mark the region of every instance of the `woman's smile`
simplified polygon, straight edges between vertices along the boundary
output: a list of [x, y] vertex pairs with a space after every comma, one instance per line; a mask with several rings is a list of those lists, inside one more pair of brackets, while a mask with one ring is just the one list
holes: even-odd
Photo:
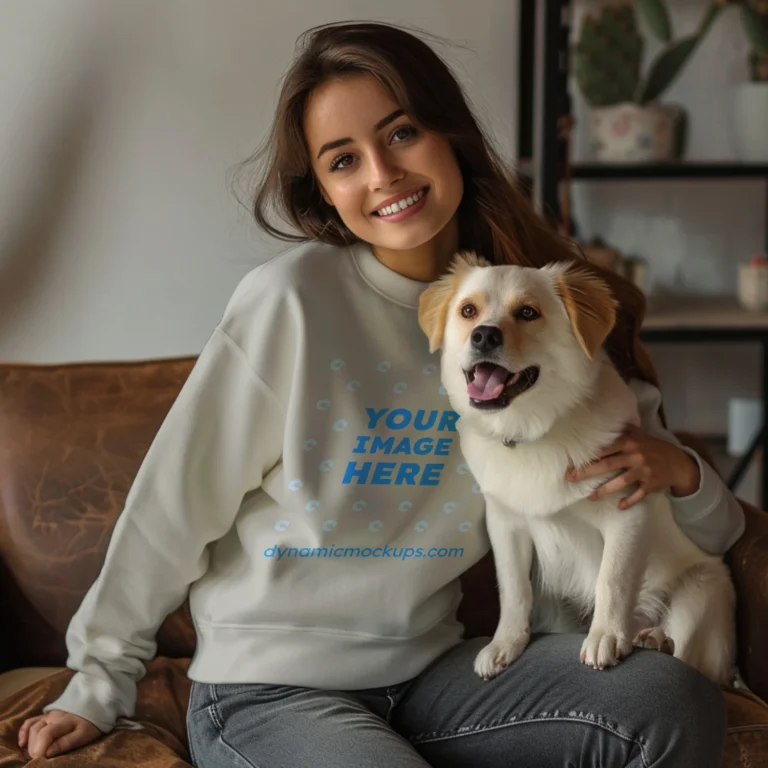
[[423, 186], [413, 190], [396, 195], [384, 202], [378, 209], [373, 212], [373, 215], [382, 221], [390, 223], [397, 222], [414, 215], [421, 211], [427, 203], [427, 197], [429, 190], [429, 186]]

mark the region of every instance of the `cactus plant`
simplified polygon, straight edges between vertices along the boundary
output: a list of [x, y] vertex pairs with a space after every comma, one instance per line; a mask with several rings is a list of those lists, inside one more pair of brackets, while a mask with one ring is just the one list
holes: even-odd
[[[722, 0], [710, 5], [698, 29], [694, 34], [675, 40], [669, 15], [663, 0], [636, 0], [635, 4], [625, 1], [604, 6], [597, 14], [592, 13], [585, 15], [580, 28], [580, 38], [573, 50], [574, 74], [580, 89], [591, 106], [596, 107], [631, 102], [641, 105], [657, 100], [676, 78], [695, 50], [722, 8]], [[636, 10], [654, 34], [666, 45], [653, 61], [645, 77], [640, 74], [644, 42], [637, 25]]]
[[638, 31], [634, 11], [630, 4], [604, 7], [598, 16], [588, 15], [582, 23], [580, 39], [575, 48], [574, 71], [579, 86], [588, 102], [593, 106], [606, 106], [634, 99], [640, 82], [640, 67], [643, 49], [643, 40]]

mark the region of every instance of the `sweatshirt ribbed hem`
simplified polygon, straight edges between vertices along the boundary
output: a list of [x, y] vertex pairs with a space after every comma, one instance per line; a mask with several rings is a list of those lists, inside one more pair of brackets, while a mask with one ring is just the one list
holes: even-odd
[[349, 690], [395, 685], [417, 675], [438, 657], [461, 641], [463, 627], [459, 622], [449, 619], [438, 623], [421, 635], [407, 638], [377, 637], [318, 629], [224, 627], [197, 623], [197, 650], [188, 671], [188, 676], [196, 682], [218, 684], [241, 683], [261, 683], [302, 686], [322, 689]]

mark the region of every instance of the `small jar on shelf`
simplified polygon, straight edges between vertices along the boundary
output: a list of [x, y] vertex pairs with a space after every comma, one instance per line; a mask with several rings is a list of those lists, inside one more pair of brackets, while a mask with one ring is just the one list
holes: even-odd
[[738, 270], [737, 298], [742, 307], [750, 311], [768, 311], [768, 254], [760, 254], [752, 257], [749, 262], [739, 265]]

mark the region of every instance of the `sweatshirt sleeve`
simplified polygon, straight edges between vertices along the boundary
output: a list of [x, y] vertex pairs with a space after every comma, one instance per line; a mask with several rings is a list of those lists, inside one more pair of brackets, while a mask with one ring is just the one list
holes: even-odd
[[144, 662], [156, 656], [156, 634], [165, 617], [183, 603], [191, 583], [203, 575], [208, 567], [207, 545], [223, 536], [233, 524], [245, 493], [261, 485], [263, 476], [278, 462], [282, 449], [283, 408], [267, 385], [255, 374], [240, 347], [218, 326], [207, 342], [154, 439], [130, 489], [123, 510], [116, 523], [99, 576], [89, 590], [67, 629], [68, 666], [76, 672], [63, 694], [43, 709], [68, 711], [93, 722], [102, 732], [110, 732], [118, 718], [134, 716], [136, 685], [145, 672]]
[[716, 471], [693, 450], [681, 444], [677, 437], [663, 426], [659, 413], [661, 394], [658, 388], [647, 382], [635, 379], [630, 384], [637, 397], [642, 427], [651, 435], [677, 445], [697, 463], [700, 474], [700, 482], [697, 491], [685, 497], [677, 497], [669, 493], [674, 518], [680, 527], [693, 542], [710, 554], [722, 555], [742, 536], [745, 526], [745, 518], [743, 509]]

